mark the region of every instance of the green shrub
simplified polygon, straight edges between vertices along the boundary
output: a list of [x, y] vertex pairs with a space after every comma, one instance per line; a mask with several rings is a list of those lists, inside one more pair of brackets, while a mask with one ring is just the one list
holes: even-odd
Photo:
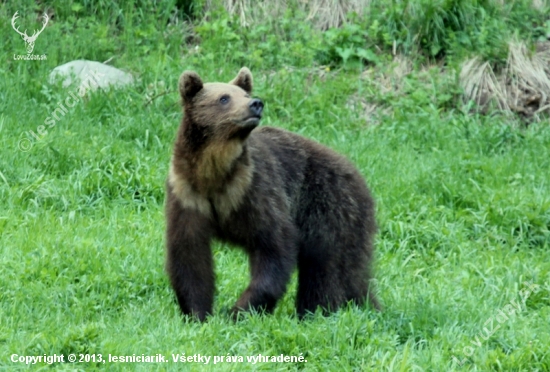
[[224, 9], [210, 14], [194, 29], [200, 40], [199, 54], [192, 57], [198, 60], [204, 57], [208, 59], [223, 56], [222, 60], [233, 62], [238, 65], [246, 65], [250, 67], [275, 68], [286, 65], [298, 67], [312, 66], [317, 50], [316, 45], [320, 44], [321, 36], [317, 32], [313, 31], [309, 23], [300, 21], [298, 17], [292, 15], [290, 11], [283, 18], [276, 20], [270, 20], [263, 23], [244, 27], [235, 19], [229, 16]]

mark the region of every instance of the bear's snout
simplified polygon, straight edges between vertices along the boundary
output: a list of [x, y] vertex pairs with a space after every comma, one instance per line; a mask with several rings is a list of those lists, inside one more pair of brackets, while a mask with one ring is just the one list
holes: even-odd
[[259, 99], [252, 99], [249, 104], [249, 107], [253, 115], [261, 118], [262, 113], [264, 105], [262, 101]]

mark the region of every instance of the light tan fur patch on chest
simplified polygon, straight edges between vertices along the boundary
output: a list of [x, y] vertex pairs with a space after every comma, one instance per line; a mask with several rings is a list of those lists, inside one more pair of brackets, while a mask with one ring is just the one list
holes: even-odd
[[241, 205], [250, 187], [252, 180], [253, 168], [253, 164], [247, 166], [239, 165], [233, 178], [220, 193], [215, 193], [212, 198], [212, 201], [220, 219], [224, 221], [230, 216], [231, 212], [237, 210]]
[[225, 143], [216, 141], [204, 149], [198, 162], [197, 163], [197, 168], [198, 184], [208, 189], [204, 191], [210, 191], [214, 188], [219, 187], [216, 183], [217, 180], [222, 179], [232, 166], [234, 161], [242, 154], [243, 150], [242, 144], [238, 140], [233, 140]]
[[[201, 166], [201, 175], [203, 175], [203, 170], [213, 178], [208, 178], [204, 177], [197, 184], [202, 186], [199, 190], [195, 190], [187, 180], [176, 172], [171, 164], [169, 176], [169, 183], [174, 193], [184, 208], [189, 208], [198, 211], [208, 217], [212, 217], [212, 205], [214, 208], [219, 218], [223, 221], [227, 219], [233, 211], [237, 210], [241, 206], [252, 181], [253, 169], [253, 164], [238, 164], [230, 181], [225, 184], [220, 184], [231, 167], [233, 162], [242, 152], [242, 148], [240, 145], [237, 152], [234, 148], [226, 149], [222, 152], [207, 153], [203, 155], [208, 155], [209, 159], [205, 159], [200, 162]], [[226, 159], [231, 159], [231, 161], [222, 161], [219, 157], [223, 154], [229, 154]]]
[[206, 216], [211, 217], [211, 207], [206, 197], [193, 190], [193, 189], [189, 182], [175, 172], [173, 164], [170, 165], [169, 177], [168, 181], [174, 194], [180, 202], [183, 208], [187, 208], [198, 211]]

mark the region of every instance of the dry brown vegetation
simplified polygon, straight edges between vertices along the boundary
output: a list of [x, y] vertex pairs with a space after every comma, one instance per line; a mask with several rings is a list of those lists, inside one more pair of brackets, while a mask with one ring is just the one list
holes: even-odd
[[[275, 19], [284, 15], [285, 11], [291, 7], [302, 11], [307, 15], [306, 20], [312, 22], [314, 27], [323, 30], [334, 27], [339, 27], [348, 20], [349, 14], [354, 13], [361, 15], [365, 15], [374, 0], [278, 0], [274, 1], [270, 0], [206, 0], [206, 7], [207, 11], [213, 9], [214, 5], [221, 3], [230, 15], [237, 15], [242, 26], [248, 26], [257, 22], [265, 22], [266, 19]], [[542, 9], [548, 0], [532, 0], [533, 7], [537, 9]], [[518, 0], [492, 0], [493, 3], [503, 6]]]
[[464, 63], [460, 72], [460, 83], [464, 91], [464, 101], [474, 101], [481, 112], [486, 113], [495, 109], [507, 113], [515, 113], [529, 120], [540, 120], [540, 114], [550, 112], [550, 42], [536, 44], [536, 50], [530, 51], [523, 42], [510, 42], [507, 63], [504, 69], [499, 72], [495, 72], [491, 64], [483, 61], [476, 57], [469, 60]]
[[[484, 114], [488, 114], [496, 111], [508, 115], [518, 115], [527, 123], [541, 120], [550, 113], [550, 42], [538, 43], [535, 50], [529, 50], [523, 42], [510, 42], [506, 66], [497, 72], [491, 63], [476, 56], [464, 62], [459, 72], [459, 83], [462, 90], [462, 104], [467, 105], [471, 101], [475, 103], [474, 110]], [[401, 96], [408, 93], [405, 77], [413, 72], [413, 63], [409, 58], [398, 55], [390, 66], [382, 68], [370, 68], [363, 72], [360, 78], [369, 82], [381, 97]], [[416, 81], [428, 91], [433, 92], [431, 102], [437, 102], [437, 94], [442, 92], [441, 88], [455, 83], [455, 72], [438, 64], [422, 66], [415, 74]], [[390, 105], [380, 101], [367, 99], [355, 93], [349, 98], [348, 107], [360, 111], [367, 124], [377, 124], [380, 115], [391, 114]]]
[[[338, 27], [346, 21], [349, 13], [354, 12], [361, 15], [368, 7], [372, 0], [301, 0], [291, 1], [287, 0], [275, 1], [249, 0], [222, 0], [222, 4], [229, 14], [238, 16], [241, 25], [246, 26], [253, 24], [255, 22], [261, 22], [268, 18], [271, 19], [282, 17], [285, 12], [291, 5], [307, 14], [306, 21], [310, 21], [317, 28], [323, 30], [333, 27]], [[207, 0], [206, 5], [207, 9], [212, 9], [213, 5], [218, 2], [211, 0]]]

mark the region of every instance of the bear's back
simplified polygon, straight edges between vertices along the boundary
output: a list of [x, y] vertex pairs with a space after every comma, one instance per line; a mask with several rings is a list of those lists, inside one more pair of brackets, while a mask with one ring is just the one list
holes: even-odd
[[275, 184], [282, 183], [292, 207], [292, 214], [295, 219], [300, 219], [299, 214], [315, 209], [321, 213], [332, 213], [336, 211], [347, 214], [360, 214], [366, 210], [373, 208], [373, 202], [363, 177], [351, 162], [343, 156], [323, 145], [294, 133], [279, 128], [269, 127], [259, 127], [252, 132], [249, 138], [251, 156], [255, 163], [261, 166], [254, 167], [263, 173], [257, 176], [269, 183]]
[[248, 140], [252, 157], [260, 160], [272, 157], [280, 163], [288, 177], [300, 182], [304, 181], [308, 182], [312, 181], [331, 184], [337, 182], [339, 178], [350, 181], [355, 179], [364, 185], [364, 180], [353, 164], [346, 158], [333, 150], [319, 143], [297, 134], [283, 129], [265, 126], [255, 129], [251, 134]]

